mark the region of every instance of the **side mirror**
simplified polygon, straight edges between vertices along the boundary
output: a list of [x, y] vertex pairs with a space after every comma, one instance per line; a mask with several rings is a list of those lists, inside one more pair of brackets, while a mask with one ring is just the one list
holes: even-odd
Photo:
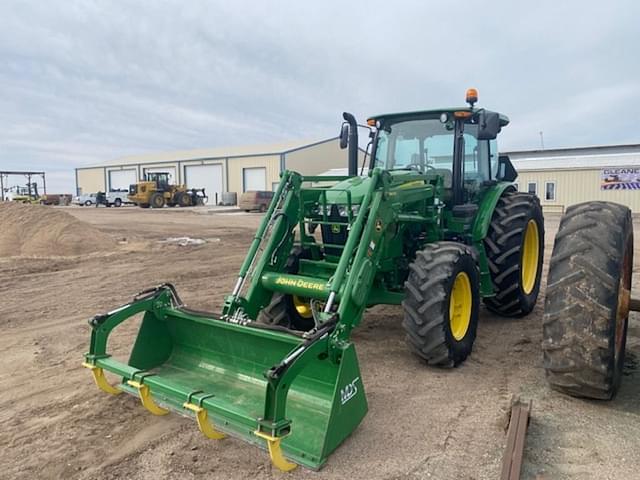
[[478, 140], [491, 140], [495, 139], [501, 130], [499, 114], [494, 112], [484, 110], [480, 112], [478, 120], [478, 132], [477, 136]]
[[347, 148], [348, 144], [349, 128], [349, 124], [345, 122], [345, 123], [342, 124], [340, 135], [340, 148], [343, 149]]
[[499, 156], [498, 165], [498, 169], [497, 173], [496, 178], [501, 181], [511, 182], [515, 181], [518, 175], [516, 170], [510, 160], [509, 156]]

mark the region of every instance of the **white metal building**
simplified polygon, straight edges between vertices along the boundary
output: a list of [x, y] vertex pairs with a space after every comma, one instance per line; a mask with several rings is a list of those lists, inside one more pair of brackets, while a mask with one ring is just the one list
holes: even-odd
[[347, 151], [339, 149], [339, 141], [336, 137], [319, 141], [294, 141], [271, 145], [261, 145], [181, 151], [128, 156], [99, 164], [76, 169], [76, 192], [83, 193], [128, 189], [130, 185], [145, 177], [146, 172], [169, 172], [172, 183], [185, 184], [189, 188], [204, 188], [211, 204], [216, 203], [222, 192], [235, 192], [240, 193], [251, 190], [275, 190], [279, 181], [280, 173], [286, 169], [294, 170], [307, 175], [315, 175], [332, 168], [347, 166]]
[[502, 152], [503, 155], [508, 155], [519, 173], [517, 181], [519, 191], [527, 191], [538, 195], [546, 212], [563, 212], [569, 205], [594, 200], [610, 201], [626, 205], [634, 212], [640, 212], [640, 144], [629, 144], [535, 150]]

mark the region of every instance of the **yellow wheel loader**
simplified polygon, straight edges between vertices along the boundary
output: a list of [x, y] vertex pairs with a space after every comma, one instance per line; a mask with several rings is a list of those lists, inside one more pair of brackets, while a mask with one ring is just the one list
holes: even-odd
[[172, 207], [177, 206], [184, 207], [202, 205], [205, 203], [207, 198], [204, 189], [189, 189], [184, 185], [169, 184], [169, 172], [153, 172], [146, 174], [146, 179], [135, 184], [130, 185], [128, 198], [133, 203], [143, 208], [162, 208], [166, 205]]

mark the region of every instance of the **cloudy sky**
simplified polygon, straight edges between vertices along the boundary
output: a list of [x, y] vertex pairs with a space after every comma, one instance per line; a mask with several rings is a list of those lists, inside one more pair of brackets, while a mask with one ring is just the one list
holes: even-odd
[[640, 142], [637, 105], [640, 95], [640, 1], [454, 1], [333, 2], [273, 1], [6, 1], [0, 2], [0, 169], [42, 169], [48, 171], [49, 191], [73, 191], [73, 168], [135, 153], [270, 142], [301, 138], [324, 138], [337, 134], [343, 110], [353, 111], [360, 119], [369, 114], [463, 104], [465, 88], [478, 87], [481, 105], [506, 113], [513, 123], [501, 135], [501, 150], [540, 147], [540, 130], [546, 147]]

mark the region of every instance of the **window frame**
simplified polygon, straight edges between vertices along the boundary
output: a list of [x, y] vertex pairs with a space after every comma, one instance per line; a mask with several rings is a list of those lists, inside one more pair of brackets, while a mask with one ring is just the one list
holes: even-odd
[[[533, 182], [532, 181], [528, 181], [527, 184], [527, 193], [536, 195], [537, 197], [538, 191], [538, 183], [537, 181]], [[531, 185], [535, 185], [534, 192], [531, 192], [530, 188]]]
[[[557, 186], [556, 181], [545, 181], [544, 196], [544, 200], [548, 202], [556, 202], [557, 196]], [[552, 199], [547, 198], [547, 186], [550, 184], [554, 185], [553, 186], [553, 198], [550, 198]]]

